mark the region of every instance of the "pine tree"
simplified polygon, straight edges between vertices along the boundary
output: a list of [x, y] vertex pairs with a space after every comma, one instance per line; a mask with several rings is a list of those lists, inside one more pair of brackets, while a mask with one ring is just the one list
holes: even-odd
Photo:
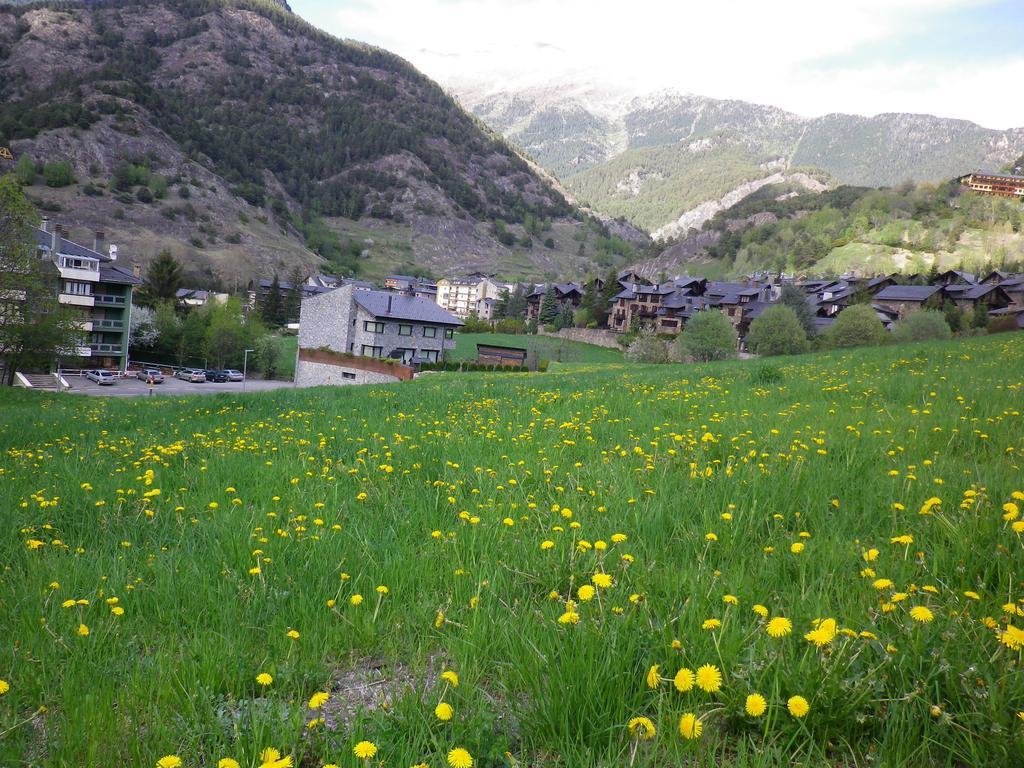
[[178, 290], [182, 287], [183, 277], [181, 265], [168, 250], [163, 249], [147, 269], [144, 288], [141, 292], [141, 303], [147, 304], [151, 306], [165, 300], [176, 300]]
[[268, 291], [262, 299], [259, 307], [259, 311], [265, 323], [271, 327], [280, 327], [283, 323], [283, 308], [280, 283], [277, 273], [275, 273]]
[[540, 305], [538, 318], [541, 325], [555, 324], [560, 314], [560, 309], [556, 297], [554, 285], [549, 285], [545, 292]]
[[780, 296], [780, 303], [790, 307], [796, 315], [805, 334], [808, 338], [815, 336], [816, 328], [814, 321], [814, 315], [806, 300], [806, 295], [804, 291], [796, 286], [787, 284], [782, 289]]
[[298, 322], [301, 310], [301, 304], [305, 279], [298, 267], [291, 269], [288, 280], [289, 286], [284, 298], [282, 314], [282, 324]]
[[612, 267], [606, 276], [604, 284], [593, 309], [593, 318], [599, 326], [606, 326], [608, 317], [611, 312], [614, 297], [622, 290], [618, 280], [618, 272]]
[[565, 328], [572, 328], [575, 324], [575, 315], [572, 303], [567, 301], [563, 306], [556, 322], [556, 326], [560, 329]]

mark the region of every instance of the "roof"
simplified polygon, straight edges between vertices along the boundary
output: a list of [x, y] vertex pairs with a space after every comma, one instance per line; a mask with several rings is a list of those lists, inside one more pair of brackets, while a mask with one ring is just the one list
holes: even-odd
[[884, 288], [874, 296], [875, 299], [881, 301], [887, 300], [894, 301], [925, 301], [941, 290], [940, 287], [928, 285], [924, 286], [912, 285], [892, 285]]
[[461, 326], [463, 322], [439, 307], [436, 303], [420, 297], [410, 296], [379, 290], [359, 290], [353, 292], [352, 297], [357, 304], [375, 317], [440, 325]]
[[524, 355], [528, 352], [526, 348], [516, 347], [511, 346], [486, 343], [477, 343], [476, 348], [477, 346], [478, 355], [481, 349], [489, 349], [498, 350], [521, 353]]
[[[108, 256], [62, 237], [58, 237], [57, 250], [58, 254], [77, 257], [94, 259], [99, 262], [99, 274], [101, 282], [129, 285], [142, 285], [143, 281], [129, 270], [116, 265], [114, 261]], [[49, 250], [53, 245], [53, 233], [39, 228], [34, 228], [37, 246]]]

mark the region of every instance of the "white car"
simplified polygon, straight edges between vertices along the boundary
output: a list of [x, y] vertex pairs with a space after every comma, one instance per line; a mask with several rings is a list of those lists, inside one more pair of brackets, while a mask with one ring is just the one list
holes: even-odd
[[113, 371], [98, 369], [96, 370], [91, 370], [86, 373], [86, 377], [99, 385], [113, 385], [117, 382], [117, 377]]
[[196, 383], [203, 383], [207, 381], [205, 371], [201, 369], [180, 369], [175, 375], [176, 378], [189, 382]]
[[242, 372], [234, 369], [227, 369], [223, 372], [226, 373], [229, 381], [236, 382], [240, 382], [244, 380], [244, 376]]

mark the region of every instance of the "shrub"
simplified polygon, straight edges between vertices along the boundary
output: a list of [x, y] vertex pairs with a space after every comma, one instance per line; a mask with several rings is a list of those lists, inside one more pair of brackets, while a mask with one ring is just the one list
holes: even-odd
[[854, 305], [842, 311], [825, 334], [827, 343], [830, 347], [841, 348], [885, 344], [889, 338], [884, 326], [873, 309], [868, 305]]
[[70, 163], [65, 161], [54, 163], [47, 163], [44, 167], [43, 175], [46, 185], [50, 187], [56, 188], [68, 186], [75, 183], [75, 177]]
[[1018, 330], [1018, 321], [1016, 316], [1003, 316], [1005, 317], [994, 318], [990, 319], [987, 325], [987, 332], [991, 334]]
[[750, 375], [751, 382], [755, 385], [762, 386], [777, 384], [783, 380], [783, 376], [780, 370], [776, 366], [765, 364], [761, 364], [752, 368]]
[[723, 312], [715, 310], [704, 310], [695, 314], [687, 323], [683, 332], [677, 338], [674, 344], [674, 358], [681, 360], [688, 356], [697, 361], [707, 361], [729, 359], [736, 356], [737, 336], [733, 324]]
[[808, 345], [806, 333], [796, 313], [790, 306], [779, 304], [769, 308], [759, 317], [752, 322], [747, 339], [748, 346], [751, 351], [759, 355], [767, 356], [801, 354], [807, 351]]
[[15, 175], [20, 184], [24, 186], [30, 186], [34, 184], [36, 179], [36, 170], [34, 161], [27, 155], [22, 155], [19, 159], [15, 166]]
[[626, 350], [624, 355], [627, 362], [636, 363], [668, 363], [668, 353], [666, 344], [663, 340], [652, 334], [642, 334], [635, 339]]
[[151, 190], [147, 187], [139, 187], [136, 191], [136, 198], [141, 202], [147, 204], [152, 203], [154, 198]]
[[895, 324], [892, 331], [892, 336], [896, 341], [905, 342], [925, 341], [935, 339], [949, 339], [953, 333], [942, 312], [934, 310], [922, 310], [909, 315]]

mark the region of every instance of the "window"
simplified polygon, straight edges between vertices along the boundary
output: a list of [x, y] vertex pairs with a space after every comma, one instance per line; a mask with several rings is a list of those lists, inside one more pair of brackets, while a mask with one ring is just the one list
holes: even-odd
[[370, 321], [364, 321], [364, 331], [375, 333], [384, 333], [384, 323], [380, 322]]
[[92, 295], [92, 285], [89, 283], [73, 281], [64, 281], [64, 293], [76, 295]]
[[410, 324], [400, 324], [398, 328], [398, 336], [413, 336], [413, 326]]
[[450, 328], [446, 328], [444, 332], [444, 339], [454, 339], [454, 329]]
[[429, 362], [438, 362], [439, 354], [437, 350], [421, 350], [419, 354]]
[[362, 345], [362, 356], [380, 357], [383, 353], [383, 348], [380, 346]]
[[437, 327], [425, 326], [423, 329], [423, 338], [436, 338]]
[[342, 374], [342, 378], [348, 380], [356, 380], [356, 374], [351, 372], [343, 371]]

